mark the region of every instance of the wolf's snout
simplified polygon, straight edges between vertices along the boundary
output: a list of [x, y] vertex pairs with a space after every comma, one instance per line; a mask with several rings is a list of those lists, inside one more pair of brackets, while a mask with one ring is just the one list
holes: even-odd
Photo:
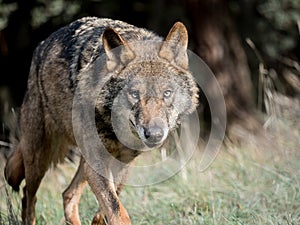
[[161, 141], [164, 135], [164, 132], [162, 128], [158, 126], [153, 126], [148, 128], [145, 128], [144, 131], [144, 135], [147, 141], [152, 143], [156, 143]]

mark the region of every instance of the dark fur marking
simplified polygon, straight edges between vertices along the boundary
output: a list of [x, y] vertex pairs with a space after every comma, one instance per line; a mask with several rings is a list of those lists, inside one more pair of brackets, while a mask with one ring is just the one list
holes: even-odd
[[120, 211], [120, 207], [118, 201], [113, 192], [109, 191], [108, 194], [109, 194], [108, 199], [111, 204], [111, 207], [114, 213], [114, 214], [118, 214]]

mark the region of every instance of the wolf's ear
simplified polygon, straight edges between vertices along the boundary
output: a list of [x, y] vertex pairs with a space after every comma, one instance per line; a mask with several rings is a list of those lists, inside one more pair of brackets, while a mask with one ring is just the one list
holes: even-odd
[[111, 28], [107, 28], [104, 32], [102, 38], [103, 44], [107, 59], [106, 60], [108, 70], [110, 71], [114, 70], [116, 66], [120, 64], [120, 63], [125, 65], [134, 59], [135, 55], [126, 42], [122, 38], [115, 30]]
[[173, 62], [177, 65], [185, 69], [188, 69], [187, 44], [188, 46], [188, 33], [186, 27], [180, 22], [176, 22], [171, 29], [168, 34], [160, 50], [159, 55], [161, 57], [166, 59], [171, 62]]

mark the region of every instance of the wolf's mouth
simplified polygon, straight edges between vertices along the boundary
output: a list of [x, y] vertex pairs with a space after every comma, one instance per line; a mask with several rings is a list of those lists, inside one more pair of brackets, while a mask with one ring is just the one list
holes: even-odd
[[129, 119], [130, 125], [132, 126], [129, 126], [133, 129], [134, 128], [135, 130], [135, 125], [131, 119]]
[[137, 133], [137, 128], [134, 123], [130, 118], [129, 121], [129, 122], [131, 133], [138, 138], [140, 138], [138, 132]]
[[147, 140], [142, 142], [146, 145], [145, 146], [152, 149], [153, 148], [159, 148], [162, 144], [164, 142], [156, 142], [158, 143], [148, 142]]

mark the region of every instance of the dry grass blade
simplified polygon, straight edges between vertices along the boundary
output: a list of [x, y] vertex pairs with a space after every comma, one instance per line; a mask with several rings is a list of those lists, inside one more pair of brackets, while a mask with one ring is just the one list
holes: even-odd
[[6, 208], [5, 213], [1, 208], [0, 211], [0, 225], [20, 225], [17, 214], [15, 212], [11, 198], [7, 189], [6, 185], [3, 185], [4, 189], [4, 197], [6, 201]]

